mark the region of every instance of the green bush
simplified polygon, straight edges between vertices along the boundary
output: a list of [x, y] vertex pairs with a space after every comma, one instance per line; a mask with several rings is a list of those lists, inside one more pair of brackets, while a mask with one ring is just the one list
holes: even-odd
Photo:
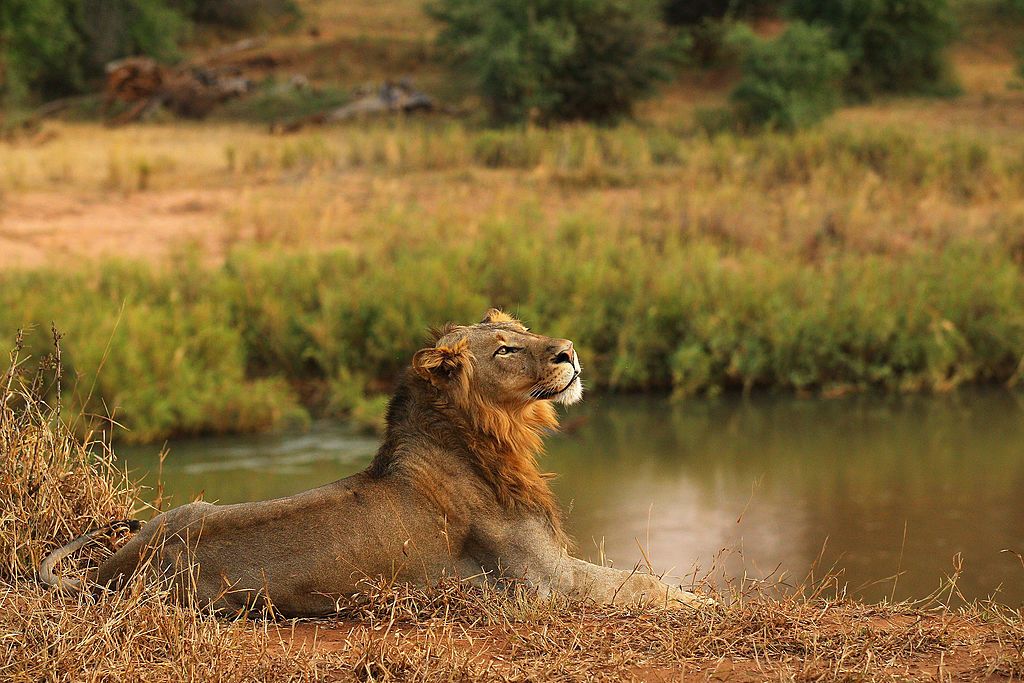
[[178, 42], [189, 30], [189, 20], [238, 28], [255, 27], [272, 20], [299, 17], [299, 10], [293, 0], [1, 0], [0, 5], [0, 105], [8, 107], [32, 105], [34, 101], [46, 100], [82, 92], [102, 77], [105, 63], [125, 56], [148, 55], [160, 61], [173, 61], [179, 58]]
[[704, 68], [734, 64], [737, 55], [730, 49], [727, 38], [735, 21], [752, 18], [768, 16], [777, 12], [783, 4], [782, 0], [667, 0], [663, 6], [663, 18], [669, 25], [682, 27], [689, 44], [687, 56], [696, 65]]
[[427, 11], [444, 25], [437, 41], [444, 52], [470, 74], [496, 121], [522, 121], [533, 117], [542, 122], [579, 119], [609, 121], [630, 113], [635, 100], [651, 93], [656, 83], [670, 76], [670, 65], [682, 52], [681, 46], [669, 39], [658, 17], [658, 7], [650, 0], [437, 0], [427, 5]]
[[790, 0], [789, 11], [794, 17], [829, 29], [834, 43], [847, 57], [851, 67], [845, 83], [847, 91], [856, 97], [867, 97], [876, 92], [948, 92], [952, 87], [950, 68], [943, 52], [954, 36], [955, 28], [952, 12], [947, 0]]
[[542, 333], [573, 338], [584, 360], [589, 387], [627, 391], [672, 389], [680, 396], [762, 387], [810, 391], [835, 387], [904, 390], [948, 389], [964, 382], [1018, 380], [1024, 348], [1024, 281], [1010, 254], [975, 241], [952, 242], [940, 249], [896, 257], [835, 250], [819, 262], [725, 246], [662, 229], [646, 230], [582, 215], [547, 230], [537, 230], [531, 217], [483, 221], [476, 241], [444, 240], [444, 227], [412, 222], [381, 226], [380, 234], [352, 250], [304, 252], [238, 251], [219, 269], [209, 270], [185, 261], [163, 270], [137, 265], [108, 264], [79, 272], [0, 273], [0, 334], [12, 340], [18, 327], [36, 325], [27, 345], [36, 355], [50, 349], [49, 321], [64, 331], [65, 397], [69, 411], [112, 416], [133, 430], [118, 437], [149, 441], [177, 434], [258, 430], [303, 418], [298, 399], [317, 412], [352, 417], [369, 428], [378, 423], [383, 394], [425, 339], [427, 327], [446, 321], [473, 321], [491, 304], [515, 312]]
[[152, 270], [145, 265], [112, 263], [85, 273], [60, 275], [43, 272], [20, 272], [5, 274], [0, 283], [0, 328], [9, 340], [18, 327], [34, 326], [27, 343], [38, 352], [49, 340], [48, 320], [57, 321], [64, 337], [65, 399], [71, 412], [86, 416], [79, 427], [82, 432], [94, 427], [111, 430], [101, 419], [108, 417], [131, 430], [118, 436], [132, 441], [151, 441], [182, 434], [257, 431], [304, 418], [304, 412], [283, 378], [249, 378], [246, 349], [230, 318], [231, 305], [224, 277], [212, 277], [192, 263], [177, 264], [171, 272]]
[[185, 19], [162, 0], [4, 0], [0, 5], [0, 103], [6, 106], [25, 105], [33, 98], [46, 99], [81, 92], [90, 80], [101, 77], [104, 65], [110, 60], [133, 54], [146, 54], [162, 60], [171, 60], [177, 56], [177, 41], [186, 29]]
[[843, 55], [832, 48], [827, 32], [798, 21], [792, 23], [782, 34], [771, 40], [760, 39], [747, 29], [733, 39], [742, 45], [742, 78], [731, 96], [738, 122], [745, 128], [769, 128], [791, 131], [814, 124], [826, 117], [836, 108], [840, 101], [839, 83], [847, 68]]

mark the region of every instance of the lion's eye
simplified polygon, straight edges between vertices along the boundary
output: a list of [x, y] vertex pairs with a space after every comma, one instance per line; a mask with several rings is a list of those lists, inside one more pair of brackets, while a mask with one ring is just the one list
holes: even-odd
[[505, 346], [501, 346], [496, 350], [494, 355], [509, 355], [519, 350], [518, 348], [514, 347]]

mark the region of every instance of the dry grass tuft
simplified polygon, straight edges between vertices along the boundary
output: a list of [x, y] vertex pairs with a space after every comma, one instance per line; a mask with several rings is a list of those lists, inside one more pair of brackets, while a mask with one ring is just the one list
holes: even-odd
[[356, 665], [357, 676], [367, 679], [395, 677], [422, 680], [624, 680], [701, 680], [726, 676], [731, 680], [917, 680], [1020, 676], [1021, 659], [1019, 648], [1020, 614], [977, 604], [953, 611], [938, 604], [867, 605], [834, 598], [773, 595], [760, 588], [745, 596], [723, 596], [723, 607], [699, 613], [544, 603], [480, 591], [452, 582], [426, 592], [375, 584], [366, 588], [366, 606], [331, 620], [277, 627], [307, 649], [335, 652]]
[[[0, 681], [124, 680], [167, 681], [404, 680], [699, 680], [727, 677], [731, 680], [916, 680], [962, 678], [1020, 678], [1024, 673], [1024, 623], [1019, 612], [996, 605], [970, 605], [953, 611], [934, 597], [927, 603], [867, 605], [845, 600], [833, 576], [798, 592], [762, 583], [739, 585], [718, 596], [722, 606], [696, 613], [541, 601], [520, 590], [477, 589], [452, 580], [426, 590], [368, 581], [361, 596], [328, 620], [281, 622], [263, 619], [227, 621], [175, 601], [156, 583], [142, 579], [120, 592], [72, 596], [44, 589], [33, 578], [34, 567], [43, 554], [87, 529], [131, 514], [138, 490], [117, 467], [112, 451], [101, 443], [76, 441], [43, 397], [60, 374], [59, 348], [31, 374], [15, 352], [0, 389], [0, 509], [4, 514], [0, 531]], [[942, 595], [955, 596], [955, 577]], [[82, 558], [79, 571], [96, 558]]]
[[314, 678], [322, 672], [338, 668], [320, 653], [285, 647], [255, 622], [225, 622], [172, 602], [165, 593], [139, 582], [128, 591], [94, 600], [84, 597], [76, 600], [36, 586], [0, 583], [0, 679], [14, 681], [66, 680], [225, 681], [282, 680]]
[[41, 360], [34, 372], [29, 372], [19, 357], [22, 342], [20, 334], [7, 371], [0, 376], [0, 510], [0, 580], [9, 581], [32, 579], [39, 562], [47, 553], [88, 529], [101, 526], [112, 520], [129, 517], [138, 500], [139, 489], [115, 465], [115, 457], [106, 443], [90, 439], [79, 441], [59, 418], [59, 411], [41, 397], [47, 391], [59, 392], [60, 373], [59, 336], [54, 332], [55, 351]]
[[[225, 622], [173, 602], [165, 591], [152, 582], [139, 581], [123, 592], [96, 597], [89, 595], [70, 596], [45, 589], [35, 581], [35, 569], [45, 554], [86, 530], [132, 515], [140, 491], [118, 467], [108, 444], [94, 440], [77, 441], [43, 395], [56, 395], [60, 376], [59, 347], [31, 373], [20, 356], [18, 343], [0, 389], [0, 550], [0, 681], [79, 680], [135, 680], [158, 681], [209, 680], [289, 680], [299, 677], [315, 678], [326, 664], [320, 654], [281, 647], [258, 622]], [[79, 573], [98, 558], [86, 552], [78, 567], [62, 567], [65, 573]]]

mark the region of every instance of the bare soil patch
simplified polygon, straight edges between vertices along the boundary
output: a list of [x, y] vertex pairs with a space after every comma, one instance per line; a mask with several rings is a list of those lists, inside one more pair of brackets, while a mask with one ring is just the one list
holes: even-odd
[[13, 194], [8, 197], [0, 214], [0, 268], [66, 265], [81, 260], [108, 257], [159, 261], [185, 244], [197, 244], [212, 260], [217, 258], [220, 248], [216, 236], [223, 232], [223, 211], [232, 194], [229, 189], [190, 189], [153, 192], [95, 194], [91, 193], [43, 191]]

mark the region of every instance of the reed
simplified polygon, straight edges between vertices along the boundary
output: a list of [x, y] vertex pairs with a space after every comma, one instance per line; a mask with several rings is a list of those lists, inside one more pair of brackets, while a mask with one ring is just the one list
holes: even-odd
[[450, 225], [419, 222], [416, 216], [397, 216], [364, 233], [354, 246], [331, 249], [234, 248], [223, 265], [211, 268], [189, 259], [162, 266], [112, 262], [71, 271], [16, 271], [0, 274], [0, 330], [30, 329], [25, 342], [34, 353], [50, 346], [49, 321], [56, 321], [65, 334], [66, 411], [87, 416], [76, 425], [79, 434], [122, 424], [115, 437], [147, 442], [183, 434], [257, 431], [284, 425], [301, 425], [310, 415], [359, 413], [371, 425], [384, 404], [374, 397], [386, 393], [433, 325], [448, 320], [471, 322], [491, 305], [505, 306], [539, 330], [575, 339], [592, 389], [620, 391], [673, 391], [677, 397], [761, 389], [827, 394], [869, 390], [945, 392], [967, 382], [1018, 384], [1024, 355], [1024, 287], [1015, 255], [996, 245], [951, 238], [943, 247], [915, 250], [900, 256], [851, 252], [841, 236], [826, 231], [802, 251], [789, 255], [737, 244], [728, 236], [680, 226], [625, 225], [582, 214], [547, 231], [535, 229], [529, 215], [478, 224], [473, 240], [452, 239]]

